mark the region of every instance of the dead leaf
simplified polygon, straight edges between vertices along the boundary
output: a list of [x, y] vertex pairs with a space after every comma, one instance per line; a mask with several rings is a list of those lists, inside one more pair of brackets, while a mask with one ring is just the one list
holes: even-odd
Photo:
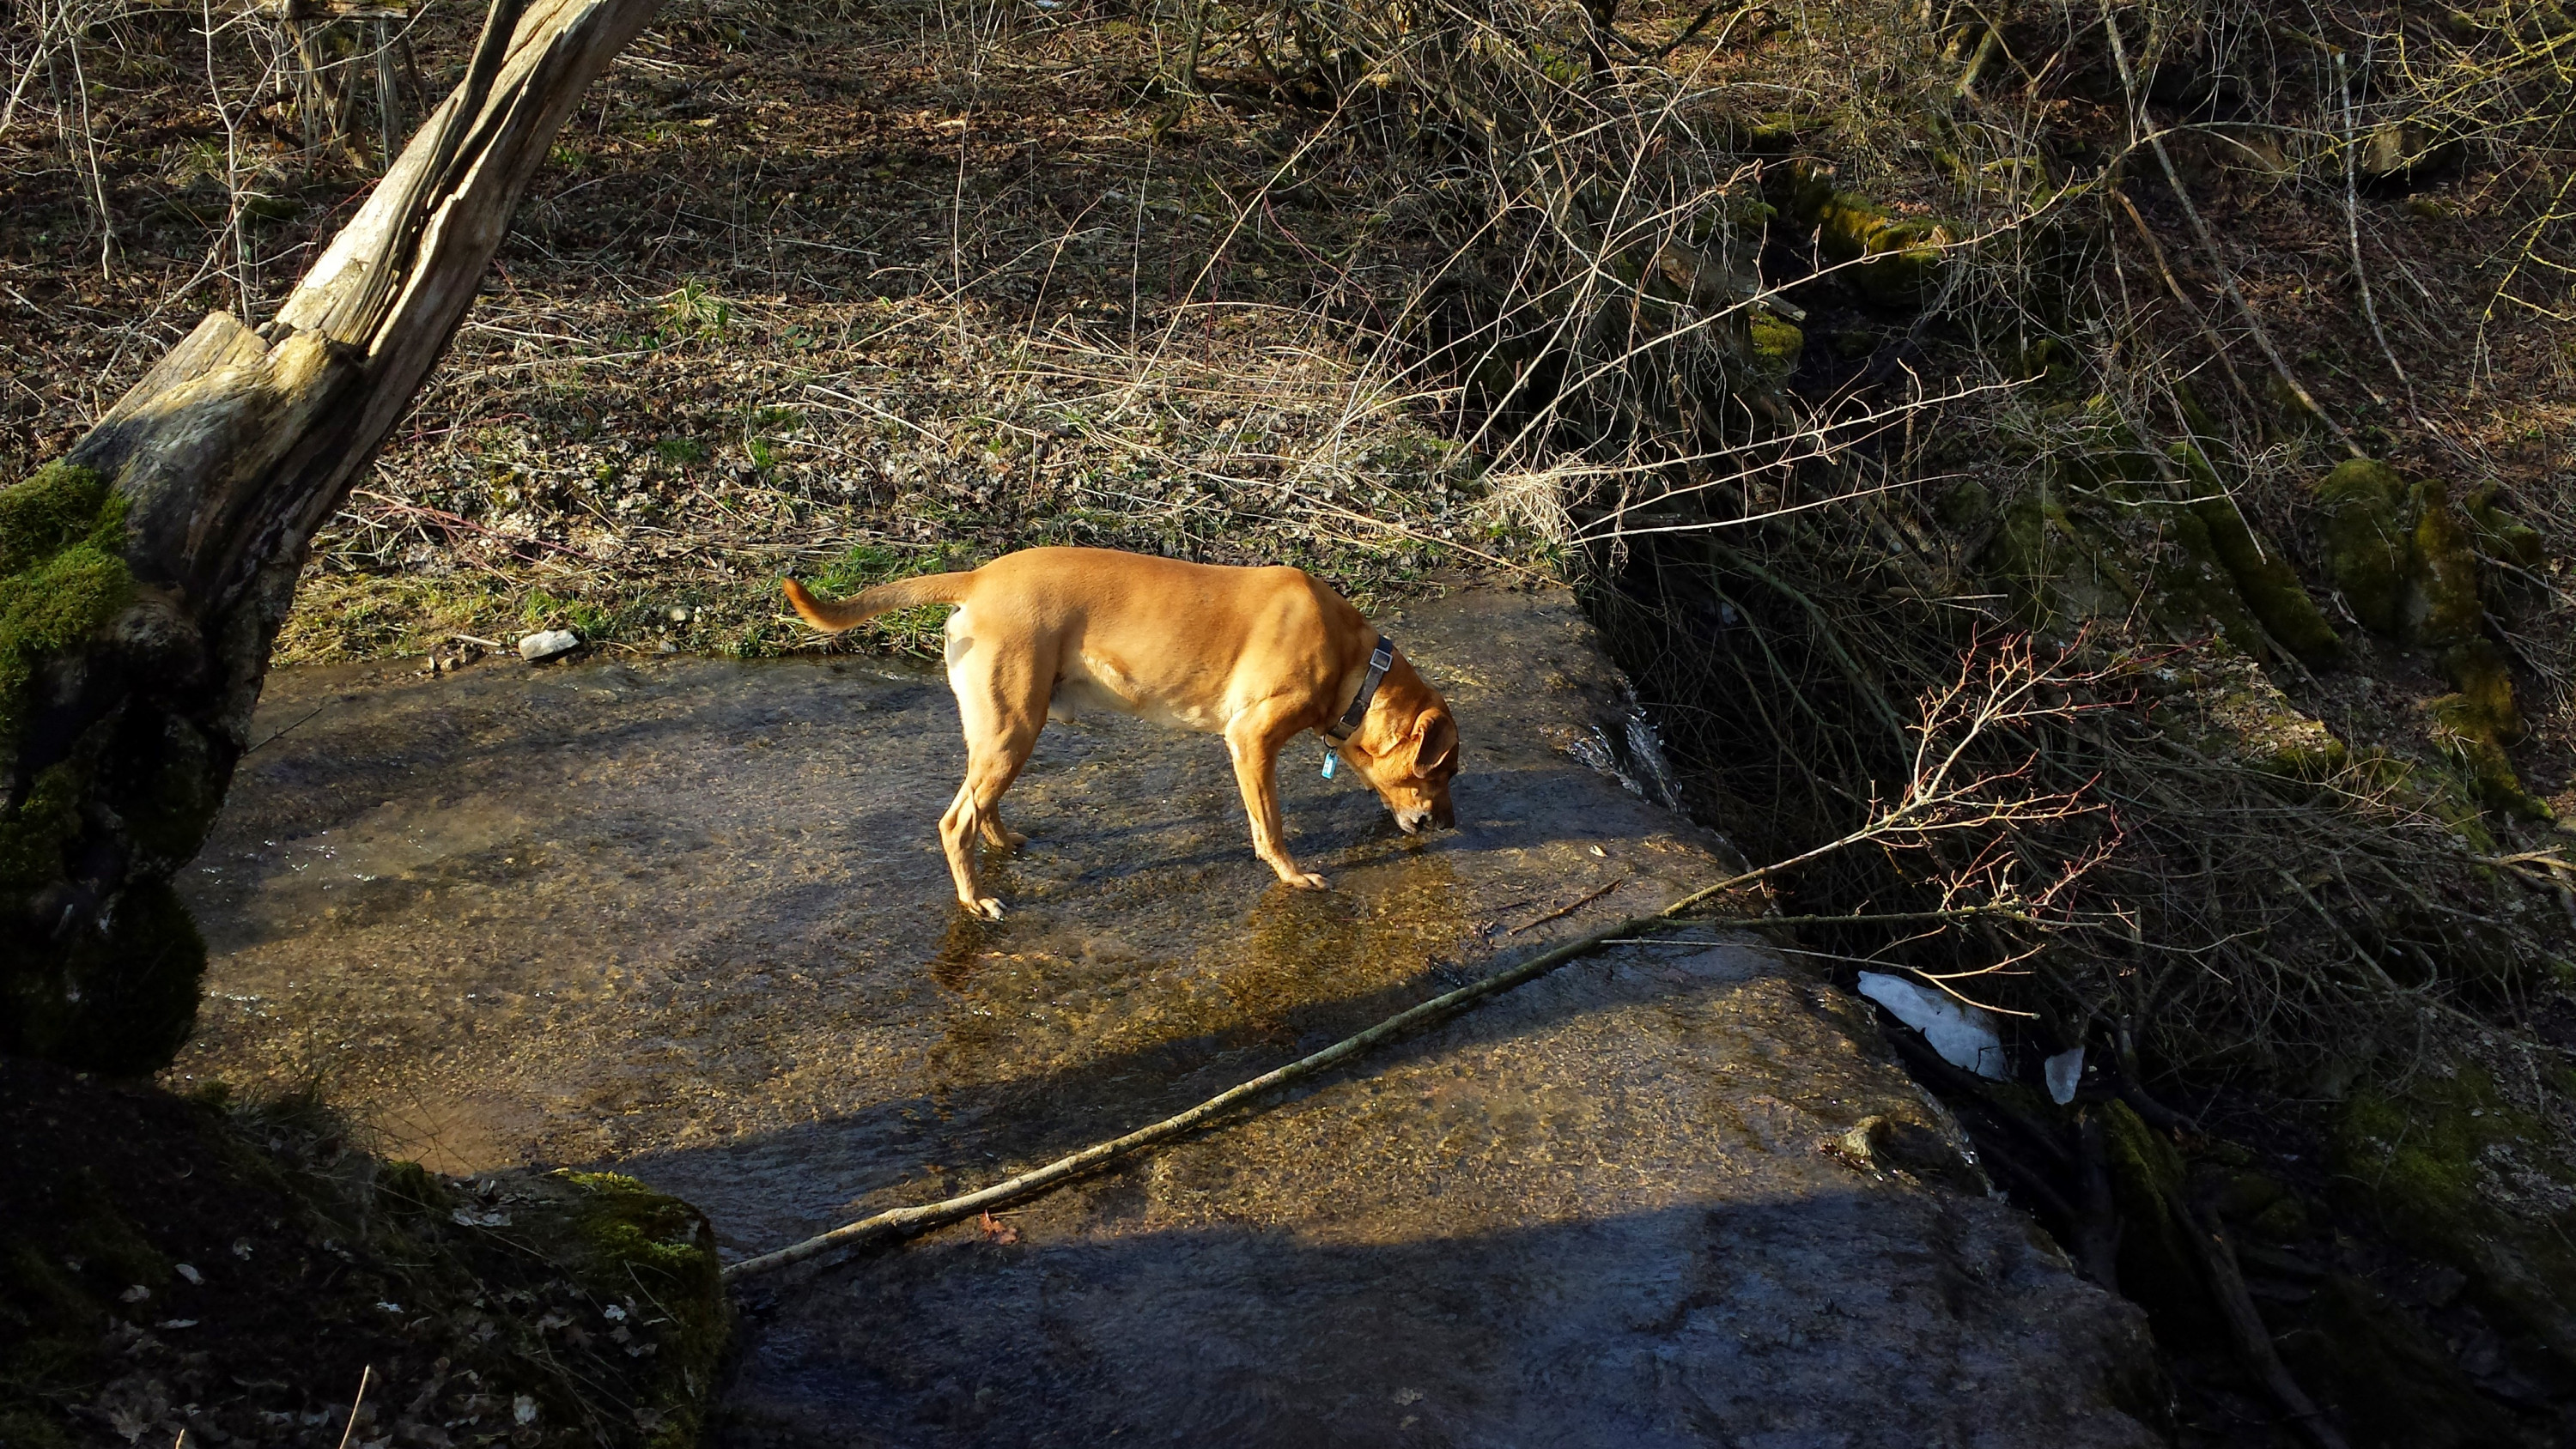
[[979, 1225], [989, 1241], [998, 1245], [1011, 1245], [1018, 1242], [1020, 1235], [1015, 1228], [1000, 1221], [989, 1210], [979, 1217]]

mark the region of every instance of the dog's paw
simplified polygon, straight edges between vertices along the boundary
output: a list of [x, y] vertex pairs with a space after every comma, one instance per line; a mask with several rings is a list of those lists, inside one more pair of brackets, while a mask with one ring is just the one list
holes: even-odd
[[1030, 837], [1024, 833], [1014, 830], [1006, 829], [1001, 832], [1001, 845], [1006, 849], [1015, 849], [1028, 843]]
[[1003, 917], [1003, 908], [999, 899], [986, 897], [971, 902], [962, 900], [959, 905], [969, 914], [989, 921], [1000, 921]]
[[1283, 882], [1295, 888], [1314, 890], [1328, 890], [1328, 882], [1322, 875], [1311, 872], [1299, 872], [1282, 875]]

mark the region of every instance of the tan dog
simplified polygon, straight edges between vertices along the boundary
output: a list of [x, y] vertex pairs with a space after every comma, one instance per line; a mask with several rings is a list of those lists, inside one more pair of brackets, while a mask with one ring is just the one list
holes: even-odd
[[[1008, 848], [1026, 838], [1001, 826], [997, 804], [1023, 767], [1047, 718], [1071, 705], [1095, 704], [1192, 730], [1222, 734], [1231, 754], [1258, 856], [1290, 886], [1321, 889], [1325, 878], [1301, 869], [1284, 848], [1275, 775], [1276, 757], [1296, 734], [1312, 729], [1332, 739], [1371, 678], [1382, 638], [1349, 603], [1299, 569], [1211, 566], [1107, 550], [1048, 546], [1010, 554], [974, 571], [924, 576], [878, 585], [840, 603], [819, 602], [793, 578], [783, 583], [789, 602], [809, 625], [834, 633], [894, 609], [935, 603], [959, 605], [947, 621], [945, 658], [969, 750], [965, 778], [940, 827], [960, 904], [985, 918], [1000, 919], [1000, 902], [977, 894], [974, 837]], [[1361, 720], [1334, 748], [1380, 795], [1404, 832], [1455, 824], [1449, 786], [1457, 764], [1457, 730], [1445, 702], [1390, 645]]]

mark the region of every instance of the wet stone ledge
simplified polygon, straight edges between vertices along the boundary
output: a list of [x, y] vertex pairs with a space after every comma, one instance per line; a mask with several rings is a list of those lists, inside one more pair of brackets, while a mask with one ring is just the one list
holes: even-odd
[[[1032, 844], [990, 873], [1011, 915], [989, 927], [954, 913], [934, 830], [963, 764], [955, 711], [935, 670], [888, 660], [486, 666], [435, 679], [366, 670], [278, 674], [260, 711], [263, 736], [188, 887], [211, 947], [210, 1000], [177, 1074], [245, 1081], [313, 1074], [402, 1153], [453, 1174], [531, 1163], [612, 1169], [702, 1207], [734, 1260], [874, 1210], [960, 1192], [1167, 1114], [1545, 944], [1651, 908], [1725, 873], [1725, 844], [1598, 767], [1629, 734], [1624, 688], [1563, 591], [1472, 588], [1381, 620], [1454, 704], [1465, 738], [1456, 832], [1408, 840], [1350, 776], [1323, 781], [1311, 741], [1282, 760], [1291, 849], [1334, 890], [1288, 892], [1253, 857], [1222, 745], [1113, 718], [1050, 725], [1005, 811]], [[982, 1224], [752, 1286], [715, 1439], [744, 1445], [1184, 1443], [2142, 1445], [2161, 1394], [2139, 1315], [2079, 1280], [2041, 1232], [1982, 1186], [1954, 1124], [1895, 1067], [1864, 1005], [1754, 941], [1617, 947], [1251, 1116]]]

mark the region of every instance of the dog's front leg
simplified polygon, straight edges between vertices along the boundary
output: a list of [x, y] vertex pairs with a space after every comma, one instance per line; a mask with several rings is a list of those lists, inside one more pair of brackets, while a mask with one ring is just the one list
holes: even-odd
[[1280, 716], [1286, 711], [1256, 707], [1228, 724], [1225, 735], [1250, 823], [1256, 854], [1275, 871], [1281, 881], [1295, 888], [1326, 889], [1325, 877], [1301, 869], [1285, 848], [1275, 771], [1277, 757], [1283, 745], [1297, 731], [1282, 728]]

